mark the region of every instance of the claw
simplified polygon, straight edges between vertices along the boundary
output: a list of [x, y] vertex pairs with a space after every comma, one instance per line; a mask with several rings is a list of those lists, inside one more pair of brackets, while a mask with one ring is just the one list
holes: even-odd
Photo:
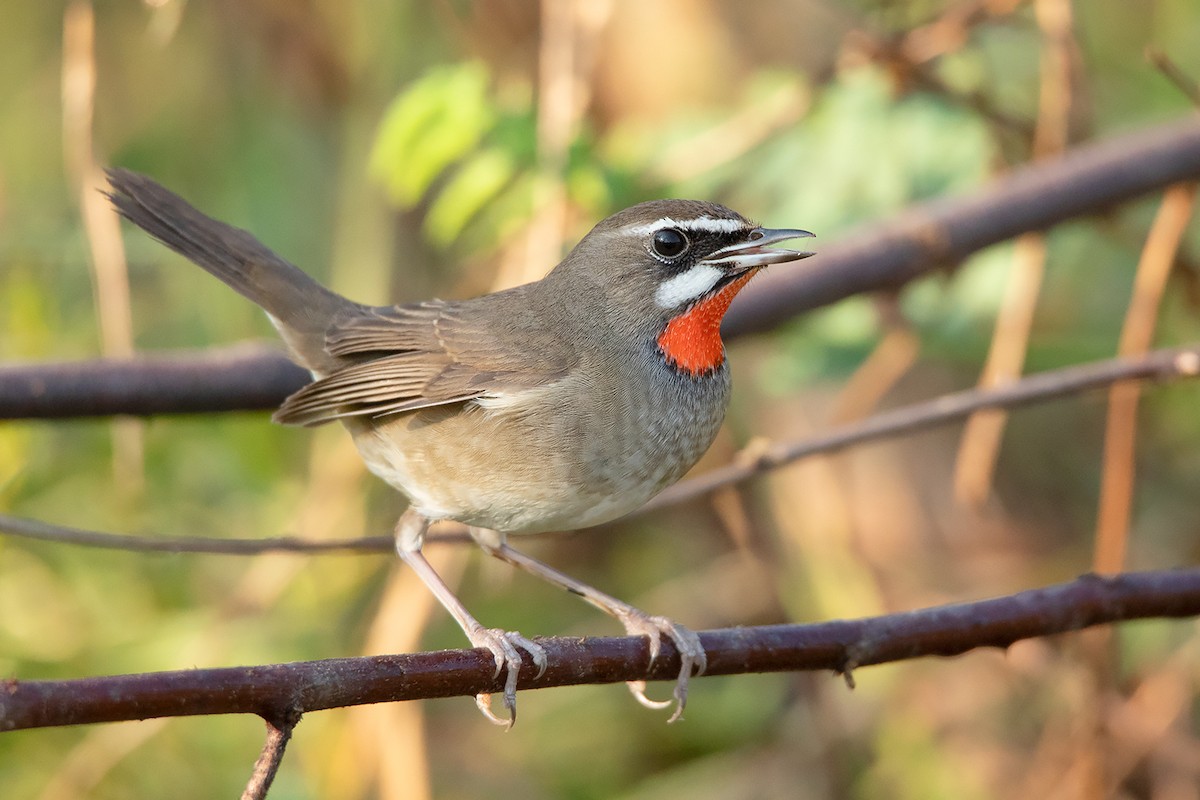
[[481, 693], [475, 696], [475, 701], [478, 709], [488, 721], [496, 725], [503, 727], [507, 730], [512, 728], [516, 720], [516, 714], [515, 699], [513, 705], [509, 706], [506, 692], [505, 703], [510, 717], [506, 720], [496, 715], [491, 708], [491, 693]]
[[681, 667], [673, 692], [673, 700], [659, 701], [652, 700], [646, 696], [646, 681], [629, 681], [627, 686], [637, 701], [645, 707], [653, 709], [664, 709], [674, 704], [675, 710], [667, 722], [671, 723], [681, 718], [686, 705], [689, 680], [691, 676], [703, 674], [707, 666], [707, 658], [702, 644], [697, 634], [665, 617], [648, 615], [639, 611], [624, 614], [619, 618], [629, 635], [645, 635], [649, 640], [650, 659], [649, 666], [653, 665], [659, 654], [662, 634], [666, 634], [675, 645], [680, 655]]
[[638, 703], [647, 708], [654, 710], [663, 710], [670, 707], [676, 701], [672, 700], [665, 700], [659, 701], [650, 699], [646, 694], [647, 684], [645, 680], [627, 681], [627, 687]]
[[493, 629], [481, 628], [468, 635], [472, 646], [489, 650], [494, 655], [497, 677], [502, 670], [506, 670], [502, 704], [509, 714], [506, 721], [491, 710], [491, 693], [481, 693], [475, 696], [477, 707], [490, 722], [511, 729], [516, 720], [516, 693], [517, 679], [522, 662], [518, 648], [528, 652], [537, 668], [537, 678], [545, 672], [548, 662], [544, 649], [539, 645], [515, 632]]

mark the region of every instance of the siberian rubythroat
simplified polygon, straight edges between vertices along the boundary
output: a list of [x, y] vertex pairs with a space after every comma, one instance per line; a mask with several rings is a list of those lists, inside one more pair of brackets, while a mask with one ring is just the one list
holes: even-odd
[[[333, 293], [243, 231], [211, 219], [151, 179], [125, 170], [109, 170], [112, 203], [126, 218], [266, 310], [295, 361], [311, 371], [316, 380], [288, 398], [273, 418], [280, 423], [311, 426], [338, 420], [349, 430], [368, 468], [412, 501], [395, 527], [397, 551], [456, 619], [473, 645], [492, 651], [498, 672], [507, 670], [504, 698], [508, 721], [492, 714], [487, 694], [476, 699], [488, 718], [505, 725], [515, 718], [515, 689], [524, 649], [540, 671], [547, 664], [542, 647], [512, 631], [486, 628], [471, 615], [421, 554], [425, 531], [437, 519], [464, 522], [485, 551], [583, 597], [620, 621], [628, 633], [649, 636], [652, 662], [664, 634], [674, 642], [683, 662], [674, 693], [677, 718], [685, 706], [689, 676], [705, 669], [705, 653], [696, 634], [666, 618], [649, 615], [511, 548], [507, 535], [578, 528], [606, 522], [632, 511], [682, 476], [709, 447], [725, 414], [731, 383], [718, 327], [733, 297], [763, 266], [800, 261], [812, 253], [770, 247], [780, 242], [813, 235], [805, 231], [765, 229], [720, 204], [664, 199], [635, 205], [598, 223], [543, 280], [472, 299], [393, 306], [365, 306]], [[641, 702], [661, 708], [645, 697], [640, 684], [630, 684]]]

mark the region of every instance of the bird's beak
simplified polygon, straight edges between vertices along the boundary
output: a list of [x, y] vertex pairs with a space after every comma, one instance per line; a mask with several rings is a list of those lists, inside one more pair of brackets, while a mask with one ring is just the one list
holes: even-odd
[[770, 245], [793, 239], [814, 237], [813, 232], [797, 229], [774, 229], [758, 228], [750, 232], [746, 241], [718, 250], [702, 260], [703, 264], [721, 268], [734, 275], [752, 269], [775, 264], [793, 262], [815, 255], [815, 253], [785, 249], [772, 249]]

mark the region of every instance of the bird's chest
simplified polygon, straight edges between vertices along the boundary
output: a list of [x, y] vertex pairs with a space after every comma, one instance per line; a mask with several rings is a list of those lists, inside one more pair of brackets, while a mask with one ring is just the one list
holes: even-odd
[[605, 522], [632, 511], [683, 475], [707, 451], [722, 421], [729, 392], [729, 377], [725, 365], [702, 375], [686, 375], [660, 361], [642, 359], [619, 371], [585, 365], [554, 384], [487, 400], [404, 415], [385, 425], [358, 426], [349, 423], [368, 465], [388, 482], [406, 492], [428, 517], [457, 519], [472, 525], [516, 533], [584, 527]]
[[630, 380], [610, 393], [614, 401], [597, 409], [598, 415], [606, 417], [602, 425], [593, 425], [584, 439], [583, 459], [591, 468], [591, 480], [601, 486], [610, 486], [615, 490], [636, 488], [639, 495], [651, 496], [683, 475], [708, 449], [723, 420], [729, 393], [729, 375], [725, 365], [701, 375], [688, 375], [664, 364], [655, 364], [647, 378]]

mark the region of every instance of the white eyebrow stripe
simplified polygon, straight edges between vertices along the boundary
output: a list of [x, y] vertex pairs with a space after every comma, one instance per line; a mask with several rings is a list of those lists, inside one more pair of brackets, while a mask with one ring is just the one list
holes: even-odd
[[626, 230], [634, 235], [649, 234], [667, 228], [677, 228], [687, 231], [694, 231], [720, 234], [751, 230], [753, 226], [742, 220], [723, 218], [715, 218], [708, 215], [690, 219], [676, 220], [666, 216], [654, 222], [630, 226]]
[[704, 264], [699, 264], [661, 283], [654, 296], [659, 308], [672, 309], [699, 298], [710, 291], [724, 275], [723, 271], [715, 267]]

